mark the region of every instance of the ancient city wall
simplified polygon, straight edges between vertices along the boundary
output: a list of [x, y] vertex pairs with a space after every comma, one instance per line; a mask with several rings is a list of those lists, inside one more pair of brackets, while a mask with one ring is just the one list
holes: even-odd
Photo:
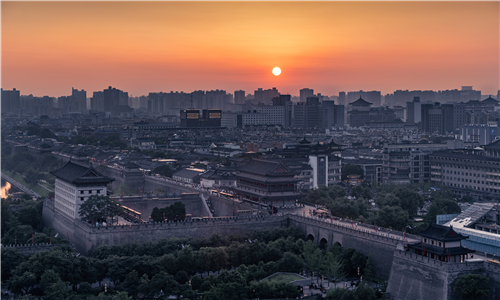
[[320, 243], [323, 238], [327, 241], [327, 246], [331, 246], [337, 242], [343, 247], [356, 249], [366, 255], [372, 256], [374, 267], [374, 275], [381, 278], [389, 278], [393, 257], [393, 253], [396, 249], [397, 245], [403, 243], [403, 241], [385, 236], [377, 235], [361, 229], [357, 229], [352, 227], [339, 225], [335, 222], [332, 223], [327, 220], [295, 215], [289, 215], [291, 226], [295, 226], [300, 228], [306, 236], [312, 235], [315, 242]]
[[465, 274], [475, 273], [489, 277], [493, 291], [493, 299], [500, 299], [500, 265], [480, 260], [472, 260], [461, 263], [448, 263], [426, 257], [405, 251], [395, 251], [394, 257], [387, 290], [394, 299], [456, 299], [453, 290], [454, 284], [459, 277]]

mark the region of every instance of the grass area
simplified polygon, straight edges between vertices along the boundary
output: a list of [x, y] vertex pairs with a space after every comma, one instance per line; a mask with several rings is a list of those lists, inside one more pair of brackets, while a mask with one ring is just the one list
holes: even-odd
[[275, 282], [282, 283], [280, 282], [288, 283], [296, 280], [300, 280], [304, 278], [294, 274], [277, 274], [275, 275], [270, 277], [264, 280], [271, 282]]
[[42, 197], [46, 197], [48, 193], [48, 191], [40, 186], [38, 185], [34, 185], [34, 186], [27, 184], [22, 176], [16, 173], [13, 173], [7, 170], [2, 169], [2, 173], [4, 173], [20, 183], [25, 186], [29, 188], [38, 194]]

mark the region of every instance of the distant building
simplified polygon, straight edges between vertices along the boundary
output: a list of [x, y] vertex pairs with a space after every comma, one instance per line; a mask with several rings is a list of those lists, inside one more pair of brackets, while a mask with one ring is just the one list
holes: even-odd
[[429, 155], [431, 168], [431, 182], [447, 186], [450, 191], [458, 195], [463, 196], [469, 195], [481, 199], [500, 199], [500, 139], [483, 147], [485, 151], [479, 150], [468, 150], [442, 151], [433, 153]]
[[384, 144], [383, 151], [383, 167], [382, 171], [383, 181], [384, 184], [389, 184], [393, 183], [402, 184], [426, 182], [430, 180], [431, 175], [429, 155], [435, 151], [447, 149], [447, 144], [434, 144], [422, 142], [420, 143], [396, 144]]
[[406, 122], [411, 123], [417, 123], [421, 122], [421, 105], [420, 98], [418, 97], [414, 97], [412, 102], [406, 102], [406, 109], [407, 107], [406, 114], [407, 112], [406, 118]]
[[286, 144], [281, 148], [275, 148], [271, 153], [272, 157], [279, 158], [288, 168], [295, 169], [292, 165], [306, 165], [309, 167], [300, 169], [304, 173], [297, 174], [296, 178], [300, 177], [301, 181], [299, 183], [302, 188], [309, 189], [332, 185], [341, 182], [341, 157], [342, 147], [332, 141], [328, 143], [312, 143], [304, 139], [297, 143], [290, 143]]
[[356, 100], [357, 99], [362, 98], [374, 105], [376, 107], [381, 106], [381, 92], [379, 91], [368, 91], [370, 92], [359, 90], [361, 91], [357, 91], [349, 92], [347, 94], [347, 100], [348, 102], [352, 102]]
[[180, 111], [180, 115], [181, 127], [189, 128], [210, 127], [221, 127], [222, 110], [213, 109], [203, 109], [200, 114], [200, 109], [187, 109]]
[[74, 102], [77, 110], [75, 111], [82, 112], [86, 112], [87, 110], [87, 105], [86, 103], [87, 95], [85, 90], [80, 90], [72, 88], [72, 99]]
[[300, 90], [300, 102], [304, 102], [305, 103], [309, 97], [314, 97], [314, 91], [313, 89], [305, 88]]
[[356, 127], [363, 126], [370, 121], [369, 117], [369, 113], [372, 103], [366, 101], [360, 97], [359, 99], [353, 102], [349, 103], [349, 110], [348, 114], [349, 116], [349, 125], [352, 127]]
[[186, 183], [200, 183], [200, 177], [205, 171], [206, 170], [198, 169], [182, 169], [172, 175], [172, 179], [178, 181]]
[[245, 91], [241, 90], [239, 90], [234, 92], [234, 103], [240, 105], [246, 104], [245, 103], [246, 99], [245, 95]]
[[464, 125], [461, 127], [459, 132], [460, 136], [460, 140], [464, 141], [464, 143], [469, 143], [476, 144], [481, 146], [489, 144], [500, 138], [500, 128], [496, 125], [476, 125], [470, 124], [472, 125]]
[[97, 92], [93, 92], [93, 96], [91, 99], [91, 108], [89, 109], [96, 111], [103, 112], [105, 111], [104, 98], [104, 92], [102, 91], [95, 91]]
[[330, 129], [333, 127], [344, 127], [344, 105], [335, 105], [334, 101], [323, 101], [321, 107], [323, 127], [325, 129]]
[[15, 89], [11, 90], [5, 90], [1, 89], [1, 110], [2, 114], [6, 114], [8, 113], [18, 115], [20, 112], [20, 91]]
[[274, 86], [272, 89], [263, 90], [262, 88], [258, 88], [258, 90], [255, 90], [254, 95], [254, 103], [257, 104], [261, 103], [264, 104], [270, 104], [272, 99], [279, 96], [280, 95], [278, 91]]
[[290, 204], [289, 200], [294, 202], [303, 196], [296, 191], [296, 185], [298, 180], [294, 177], [296, 173], [291, 171], [280, 163], [272, 161], [257, 159], [252, 159], [243, 166], [239, 167], [236, 174], [237, 180], [237, 185], [233, 190], [236, 197], [245, 200], [253, 201], [255, 203], [261, 203], [274, 206], [281, 206], [286, 204]]

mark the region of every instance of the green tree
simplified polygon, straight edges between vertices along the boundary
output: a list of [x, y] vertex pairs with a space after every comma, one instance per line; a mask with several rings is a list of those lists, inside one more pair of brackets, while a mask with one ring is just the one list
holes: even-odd
[[341, 174], [341, 178], [343, 181], [348, 179], [348, 175], [354, 174], [359, 175], [360, 175], [360, 179], [362, 179], [364, 178], [364, 174], [363, 170], [360, 166], [351, 164], [344, 164], [346, 165], [342, 165]]
[[90, 220], [94, 220], [103, 221], [108, 217], [113, 217], [117, 215], [121, 210], [121, 204], [113, 199], [109, 198], [108, 196], [104, 196], [92, 195], [82, 204], [79, 210], [79, 214], [82, 218], [84, 217]]
[[156, 167], [153, 171], [154, 174], [158, 174], [167, 177], [172, 177], [173, 173], [173, 170], [167, 165], [161, 165], [163, 166]]
[[20, 264], [26, 260], [26, 258], [24, 254], [16, 249], [10, 248], [3, 248], [1, 252], [1, 280], [5, 282], [11, 278], [13, 270]]
[[461, 212], [461, 208], [460, 207], [455, 201], [446, 199], [437, 199], [429, 206], [428, 211], [424, 218], [424, 221], [428, 223], [436, 223], [436, 217], [437, 215], [448, 214], [457, 214]]
[[488, 299], [491, 293], [491, 289], [489, 279], [485, 276], [477, 274], [465, 274], [458, 278], [455, 283], [453, 289], [459, 299]]
[[29, 225], [33, 228], [35, 228], [40, 224], [41, 220], [41, 214], [34, 205], [31, 205], [27, 206], [23, 206], [23, 208], [19, 211], [18, 215], [18, 219], [22, 224]]
[[136, 270], [132, 270], [126, 277], [124, 281], [121, 285], [121, 288], [125, 291], [130, 295], [135, 296], [133, 295], [137, 295], [138, 290], [137, 290], [139, 283], [139, 279], [138, 274]]
[[399, 230], [406, 227], [411, 222], [408, 216], [408, 212], [403, 210], [400, 206], [385, 206], [377, 212], [375, 218], [372, 220], [376, 222], [377, 226]]

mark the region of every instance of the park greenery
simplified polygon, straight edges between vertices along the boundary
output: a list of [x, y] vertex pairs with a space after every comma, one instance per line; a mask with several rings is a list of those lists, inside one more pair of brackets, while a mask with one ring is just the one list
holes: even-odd
[[[257, 231], [244, 235], [227, 237], [217, 233], [206, 239], [179, 238], [163, 239], [155, 242], [100, 246], [88, 257], [79, 256], [69, 247], [63, 246], [47, 251], [36, 253], [27, 258], [12, 248], [2, 251], [2, 285], [17, 295], [31, 295], [51, 299], [83, 299], [94, 296], [104, 295], [104, 282], [107, 289], [106, 296], [112, 296], [116, 299], [141, 298], [151, 298], [163, 294], [181, 296], [186, 299], [205, 299], [294, 298], [300, 296], [300, 290], [286, 282], [265, 280], [261, 280], [277, 272], [304, 273], [315, 272], [315, 276], [325, 276], [332, 280], [340, 280], [351, 277], [358, 277], [358, 266], [361, 274], [366, 278], [372, 277], [373, 267], [370, 258], [355, 250], [343, 248], [337, 243], [328, 250], [320, 248], [311, 241], [305, 241], [297, 228], [278, 228]], [[367, 287], [363, 297], [358, 299], [377, 299], [370, 296], [375, 293]]]
[[178, 201], [173, 204], [169, 206], [163, 208], [159, 208], [157, 207], [153, 208], [151, 215], [151, 217], [155, 222], [166, 221], [164, 220], [173, 221], [177, 221], [184, 220], [186, 216], [186, 211], [185, 206], [182, 202]]
[[[20, 198], [16, 199], [10, 197], [1, 199], [1, 241], [3, 245], [19, 244], [46, 243], [52, 242], [54, 244], [66, 243], [68, 241], [53, 237], [53, 233], [51, 228], [44, 228], [41, 223], [42, 217], [43, 202], [39, 200], [35, 201], [27, 194], [23, 194]], [[3, 274], [3, 264], [2, 266], [2, 276]]]
[[37, 159], [27, 151], [14, 154], [11, 154], [11, 151], [5, 151], [2, 147], [2, 169], [9, 171], [12, 173], [19, 173], [30, 187], [36, 186], [40, 180], [43, 180], [54, 186], [55, 181], [55, 177], [49, 173], [62, 167], [64, 163], [51, 154], [46, 154]]
[[156, 167], [153, 171], [154, 174], [158, 174], [165, 177], [172, 177], [172, 176], [174, 172], [168, 165], [161, 165], [163, 166]]
[[492, 290], [488, 277], [478, 274], [464, 274], [455, 281], [454, 285], [453, 290], [457, 299], [461, 299], [465, 300], [470, 299], [474, 300], [485, 299], [490, 299], [491, 294]]
[[418, 215], [419, 208], [423, 207], [425, 202], [431, 202], [427, 213], [424, 217], [424, 222], [419, 223], [417, 230], [421, 230], [427, 227], [428, 223], [435, 223], [436, 215], [443, 214], [447, 214], [460, 213], [460, 207], [449, 192], [444, 188], [436, 191], [424, 198], [421, 187], [409, 184], [407, 185], [383, 185], [375, 187], [369, 187], [365, 185], [359, 185], [347, 188], [337, 185], [326, 187], [321, 187], [315, 190], [311, 190], [305, 198], [306, 202], [324, 206], [331, 211], [332, 215], [342, 218], [365, 223], [396, 230], [404, 230], [407, 228], [412, 228], [417, 224], [413, 221]]

